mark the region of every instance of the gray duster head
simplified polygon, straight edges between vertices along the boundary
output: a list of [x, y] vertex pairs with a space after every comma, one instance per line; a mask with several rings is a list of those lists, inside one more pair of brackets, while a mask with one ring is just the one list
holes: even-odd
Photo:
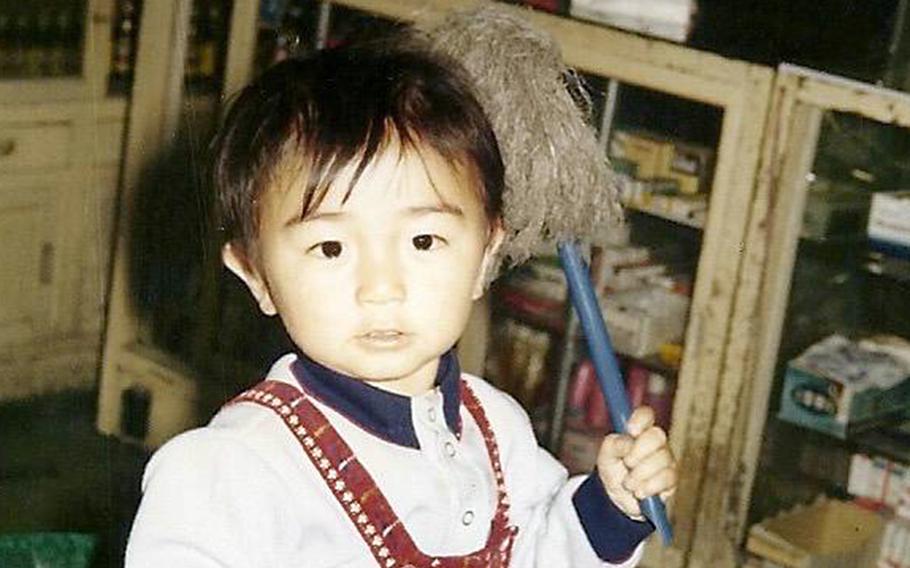
[[501, 6], [486, 6], [480, 8], [453, 12], [426, 30], [435, 48], [460, 62], [466, 69], [474, 82], [480, 101], [492, 123], [505, 162], [504, 222], [507, 234], [502, 253], [508, 263], [517, 264], [555, 242], [566, 240], [578, 240], [595, 243], [601, 241], [608, 229], [622, 222], [614, 177], [587, 121], [590, 107], [589, 99], [577, 76], [564, 65], [558, 48], [553, 39], [530, 25], [518, 10]]

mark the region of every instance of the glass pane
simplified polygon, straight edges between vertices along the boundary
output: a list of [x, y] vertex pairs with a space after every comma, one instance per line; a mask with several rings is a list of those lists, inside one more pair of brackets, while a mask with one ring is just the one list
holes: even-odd
[[188, 33], [188, 40], [184, 76], [185, 86], [189, 94], [206, 94], [215, 95], [220, 94], [227, 52], [227, 40], [230, 24], [231, 0], [193, 0]]
[[123, 94], [128, 92], [132, 82], [137, 47], [138, 33], [142, 9], [142, 0], [116, 0], [111, 39], [111, 67], [109, 73], [109, 94]]
[[[354, 9], [312, 0], [263, 0], [260, 5], [259, 29], [256, 49], [255, 68], [259, 71], [294, 54], [302, 54], [319, 47], [321, 42], [330, 47], [348, 41], [373, 37], [382, 33], [397, 25], [393, 21]], [[326, 26], [324, 32], [320, 32], [320, 25]]]
[[86, 0], [38, 0], [27, 2], [12, 0], [0, 0], [0, 79], [31, 79], [78, 76], [82, 73], [82, 57], [86, 17]]
[[[188, 41], [185, 64], [184, 87], [190, 95], [220, 93], [227, 51], [227, 38], [229, 33], [231, 2], [227, 0], [193, 0], [191, 7], [191, 12], [187, 36]], [[123, 95], [129, 93], [133, 80], [142, 10], [142, 0], [116, 0], [111, 40], [111, 65], [109, 73], [109, 95]]]
[[847, 114], [826, 111], [808, 186], [806, 203], [762, 449], [750, 514], [752, 522], [821, 494], [866, 497], [867, 486], [857, 468], [859, 455], [906, 464], [910, 458], [910, 435], [904, 426], [910, 405], [910, 301], [910, 195], [904, 190], [910, 177], [910, 131]]
[[327, 43], [329, 47], [353, 41], [366, 40], [382, 35], [400, 25], [398, 22], [348, 7], [333, 5], [331, 11], [331, 24]]
[[[661, 425], [668, 428], [694, 283], [713, 176], [714, 159], [720, 131], [722, 110], [633, 86], [619, 85], [614, 114], [609, 111], [608, 80], [586, 74], [583, 78], [591, 95], [591, 125], [598, 130], [610, 122], [612, 137], [601, 136], [601, 141], [619, 175], [628, 224], [612, 236], [612, 245], [594, 253], [591, 274], [600, 282], [604, 317], [620, 361], [633, 407], [646, 404], [655, 408]], [[494, 287], [493, 343], [486, 376], [512, 394], [530, 410], [539, 434], [549, 433], [566, 321], [564, 277], [556, 257], [540, 256], [506, 274]], [[611, 429], [604, 402], [586, 354], [584, 342], [579, 336], [569, 384], [565, 429], [560, 457], [571, 470], [583, 471], [591, 467], [601, 436]]]
[[286, 58], [296, 51], [304, 52], [315, 48], [317, 44], [318, 25], [321, 2], [309, 0], [263, 0], [260, 5], [255, 62], [255, 70], [261, 71], [270, 65]]
[[[220, 93], [224, 72], [231, 3], [227, 0], [194, 0], [189, 17], [183, 90], [176, 136], [143, 175], [136, 190], [136, 207], [130, 238], [133, 247], [131, 273], [136, 303], [143, 316], [142, 341], [168, 352], [206, 373], [218, 323], [218, 310], [220, 259], [217, 234], [212, 226], [212, 191], [210, 186], [209, 149], [221, 109]], [[118, 11], [122, 15], [132, 14], [134, 31], [141, 8], [134, 1], [120, 0]], [[121, 78], [132, 81], [132, 66]]]

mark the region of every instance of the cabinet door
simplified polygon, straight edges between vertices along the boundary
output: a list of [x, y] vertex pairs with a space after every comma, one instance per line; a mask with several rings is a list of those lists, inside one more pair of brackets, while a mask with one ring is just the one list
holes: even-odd
[[[755, 422], [762, 427], [761, 438], [753, 433], [756, 476], [751, 495], [749, 521], [759, 521], [823, 494], [850, 494], [894, 507], [894, 498], [873, 494], [874, 476], [855, 467], [860, 456], [871, 456], [891, 470], [900, 471], [910, 463], [910, 414], [910, 255], [910, 170], [907, 165], [907, 150], [910, 146], [910, 121], [905, 118], [910, 105], [905, 94], [860, 84], [843, 87], [832, 78], [792, 70], [780, 79], [784, 95], [799, 101], [784, 127], [792, 137], [786, 159], [779, 164], [779, 195], [783, 196], [775, 211], [773, 240], [769, 254], [768, 319], [762, 339], [766, 352], [759, 369], [756, 408], [767, 413]], [[826, 99], [812, 100], [805, 94], [821, 87], [831, 90]], [[884, 118], [869, 109], [893, 107], [895, 115]]]
[[77, 327], [80, 332], [93, 335], [100, 332], [106, 306], [107, 290], [112, 248], [114, 215], [118, 177], [116, 169], [109, 168], [97, 171], [93, 176], [93, 185], [85, 194], [83, 225], [78, 258], [74, 260], [80, 264], [79, 276], [79, 298]]
[[53, 236], [53, 215], [54, 205], [52, 188], [39, 182], [29, 183], [3, 182], [0, 186], [0, 240], [3, 244], [0, 255], [0, 346], [32, 340], [50, 327], [53, 315], [52, 296], [55, 280], [57, 260], [56, 247]]
[[[908, 154], [910, 147], [910, 101], [904, 94], [796, 68], [783, 68], [776, 88], [782, 101], [776, 138], [781, 158], [772, 163], [776, 195], [771, 226], [759, 353], [752, 387], [751, 418], [742, 462], [749, 467], [742, 515], [752, 527], [746, 543], [748, 552], [765, 558], [762, 538], [778, 538], [789, 525], [777, 522], [777, 517], [825, 495], [861, 499], [883, 510], [898, 510], [908, 477], [904, 473], [910, 464], [910, 205]], [[889, 550], [900, 550], [895, 538], [905, 539], [904, 527], [892, 525], [886, 529], [878, 565], [887, 564]], [[870, 541], [867, 545], [874, 554], [868, 563], [850, 559], [857, 546], [843, 549], [843, 557], [848, 565], [874, 565], [880, 550]], [[821, 537], [822, 528], [806, 534], [807, 541]], [[834, 521], [823, 530], [841, 530]]]

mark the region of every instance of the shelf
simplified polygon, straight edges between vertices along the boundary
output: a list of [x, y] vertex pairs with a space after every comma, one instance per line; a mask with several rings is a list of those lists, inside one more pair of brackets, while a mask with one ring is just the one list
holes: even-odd
[[670, 213], [652, 206], [647, 206], [640, 204], [625, 204], [625, 207], [629, 210], [637, 212], [691, 228], [699, 230], [704, 230], [704, 222], [702, 219]]
[[527, 325], [543, 331], [561, 336], [565, 331], [565, 313], [564, 302], [531, 296], [525, 292], [508, 286], [502, 286], [496, 294], [497, 308], [503, 315]]
[[[563, 303], [548, 299], [534, 298], [523, 292], [505, 286], [499, 290], [497, 296], [498, 300], [496, 310], [500, 315], [514, 320], [529, 327], [559, 336], [563, 335], [565, 331], [565, 316]], [[679, 369], [667, 364], [660, 359], [657, 353], [641, 356], [637, 356], [617, 351], [617, 355], [623, 359], [636, 362], [649, 369], [664, 376], [669, 379], [675, 379], [678, 375]], [[583, 339], [580, 331], [578, 339]]]
[[891, 428], [882, 428], [856, 435], [852, 441], [857, 451], [879, 455], [897, 461], [910, 464], [910, 428], [898, 426]]
[[862, 268], [865, 272], [878, 276], [886, 277], [901, 283], [910, 284], [910, 261], [895, 259], [885, 257], [877, 259], [871, 259], [863, 263]]
[[618, 353], [619, 357], [635, 362], [652, 371], [663, 376], [668, 379], [676, 379], [679, 372], [679, 368], [667, 364], [660, 359], [659, 355], [655, 354], [651, 354], [640, 357], [629, 355], [622, 353]]
[[900, 247], [879, 242], [869, 241], [865, 262], [861, 265], [863, 270], [871, 274], [888, 278], [901, 283], [910, 284], [910, 247]]
[[910, 464], [910, 430], [893, 423], [895, 419], [900, 420], [899, 416], [892, 415], [890, 419], [884, 418], [859, 425], [855, 431], [848, 431], [847, 438], [840, 438], [779, 417], [778, 421], [813, 435], [822, 436], [825, 441], [833, 444], [837, 444], [856, 453], [870, 453]]
[[906, 248], [888, 247], [872, 242], [864, 235], [829, 236], [823, 239], [800, 237], [801, 250], [817, 256], [835, 258], [832, 262], [855, 263], [855, 267], [864, 273], [891, 279], [897, 282], [910, 284], [910, 259], [906, 256]]

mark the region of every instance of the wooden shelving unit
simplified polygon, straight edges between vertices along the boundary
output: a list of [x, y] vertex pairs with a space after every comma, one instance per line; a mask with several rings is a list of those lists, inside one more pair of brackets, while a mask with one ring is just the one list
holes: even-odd
[[[877, 128], [910, 129], [910, 95], [900, 93], [802, 68], [784, 65], [778, 71], [774, 89], [775, 105], [765, 143], [766, 162], [759, 192], [772, 197], [764, 217], [768, 226], [767, 240], [747, 244], [747, 255], [760, 254], [766, 258], [759, 309], [763, 317], [755, 322], [758, 347], [744, 371], [743, 412], [734, 427], [738, 434], [726, 448], [727, 458], [713, 461], [709, 467], [721, 473], [713, 506], [731, 513], [728, 530], [731, 538], [743, 534], [748, 524], [750, 506], [761, 498], [758, 494], [762, 443], [776, 419], [771, 411], [775, 406], [782, 365], [780, 350], [786, 343], [788, 312], [793, 309], [791, 295], [799, 275], [797, 259], [803, 255], [800, 237], [810, 177], [806, 175], [818, 168], [819, 142], [824, 133], [823, 118], [826, 113], [847, 114], [868, 122], [867, 130]], [[857, 252], [855, 266], [840, 271], [846, 281], [867, 270], [867, 279], [888, 279], [905, 290], [902, 296], [890, 296], [898, 301], [909, 291], [901, 260], [883, 256], [865, 258]], [[883, 442], [881, 432], [873, 430], [856, 439], [844, 442], [823, 436], [823, 445], [842, 446], [848, 454], [852, 451], [870, 451], [893, 457], [899, 456], [886, 442], [876, 450], [877, 442]], [[705, 540], [708, 557], [718, 558], [717, 545]], [[817, 301], [822, 302], [829, 287], [816, 292]], [[843, 322], [843, 333], [849, 335], [854, 323]], [[860, 250], [862, 244], [855, 239], [849, 245]], [[799, 472], [791, 472], [791, 478], [799, 480]], [[846, 288], [842, 293], [849, 294], [858, 288]], [[859, 301], [846, 295], [842, 301]], [[892, 304], [890, 310], [900, 310], [899, 304]], [[811, 343], [815, 338], [808, 337], [801, 340]], [[806, 444], [818, 444], [812, 437]], [[888, 190], [878, 186], [875, 191]]]
[[[11, 24], [29, 34], [16, 45], [4, 44], [1, 58], [8, 74], [0, 80], [0, 230], [5, 245], [0, 256], [4, 269], [0, 281], [0, 292], [4, 298], [0, 311], [0, 399], [21, 398], [70, 388], [89, 389], [95, 385], [104, 310], [109, 253], [127, 105], [127, 100], [105, 95], [111, 56], [113, 0], [89, 0], [69, 3], [38, 1], [15, 9], [8, 3]], [[31, 23], [66, 27], [67, 36], [50, 43]], [[16, 72], [16, 60], [26, 66]]]

